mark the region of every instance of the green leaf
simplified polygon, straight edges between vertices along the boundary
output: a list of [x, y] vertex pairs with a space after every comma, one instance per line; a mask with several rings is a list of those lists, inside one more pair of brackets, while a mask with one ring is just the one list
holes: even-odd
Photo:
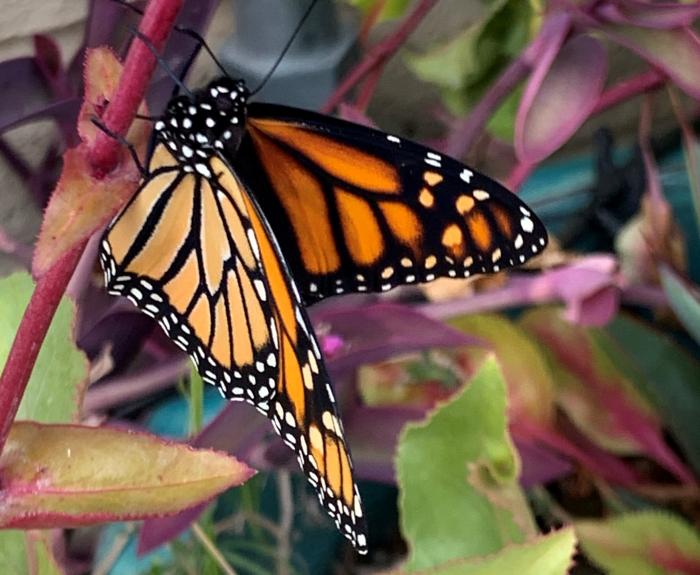
[[407, 568], [411, 570], [426, 569], [453, 559], [472, 557], [492, 553], [513, 542], [522, 542], [528, 534], [534, 533], [533, 521], [518, 482], [519, 461], [507, 431], [505, 383], [494, 359], [489, 359], [466, 387], [434, 412], [423, 423], [407, 425], [399, 443], [396, 467], [400, 493], [401, 525], [411, 550]]
[[700, 572], [700, 538], [697, 531], [678, 517], [664, 512], [646, 511], [617, 517], [606, 521], [578, 521], [575, 526], [582, 548], [588, 557], [610, 575], [690, 575]]
[[[7, 530], [0, 532], [0, 573], [6, 574], [21, 575], [32, 573], [32, 575], [63, 575], [63, 571], [53, 555], [48, 533], [25, 531]], [[33, 569], [28, 568], [30, 563]]]
[[621, 314], [605, 329], [616, 345], [616, 353], [625, 355], [628, 360], [622, 365], [634, 370], [634, 376], [639, 389], [645, 394], [660, 412], [661, 417], [696, 472], [700, 474], [700, 425], [698, 425], [698, 413], [700, 413], [700, 363], [669, 337], [657, 330], [624, 314]]
[[[452, 319], [449, 323], [460, 330], [486, 342], [496, 355], [508, 385], [508, 401], [509, 413], [512, 420], [526, 420], [546, 427], [553, 423], [555, 407], [555, 387], [549, 367], [539, 347], [525, 331], [503, 316], [492, 314], [473, 314]], [[474, 347], [465, 351], [472, 358], [482, 357], [487, 351]]]
[[0, 492], [0, 527], [46, 528], [93, 524], [108, 521], [144, 518], [174, 513], [208, 500], [227, 488], [242, 483], [251, 477], [254, 471], [233, 457], [210, 450], [196, 449], [184, 444], [170, 443], [157, 437], [124, 429], [102, 428], [73, 425], [47, 425], [30, 422], [15, 422], [0, 458], [0, 468], [3, 472], [3, 488]]
[[[85, 356], [75, 345], [73, 339], [72, 326], [74, 319], [74, 310], [72, 302], [64, 297], [57, 310], [40, 351], [17, 415], [17, 419], [27, 419], [44, 422], [68, 422], [77, 420], [83, 392], [87, 381], [88, 362]], [[34, 287], [32, 279], [25, 273], [17, 273], [0, 280], [0, 365], [4, 365], [21, 319]]]
[[8, 530], [0, 533], [0, 573], [12, 573], [23, 574], [28, 572], [27, 565], [27, 553], [25, 545], [25, 532], [17, 530]]
[[[465, 115], [508, 64], [522, 49], [533, 35], [539, 25], [539, 17], [531, 2], [520, 0], [498, 0], [490, 3], [487, 15], [481, 20], [447, 41], [436, 44], [423, 54], [412, 53], [406, 56], [406, 64], [419, 78], [441, 88], [444, 103], [456, 115]], [[493, 130], [498, 136], [512, 138], [513, 127], [520, 91], [501, 105], [498, 112], [498, 118], [489, 123], [489, 130]]]
[[363, 13], [367, 13], [374, 9], [377, 4], [382, 3], [383, 5], [378, 18], [378, 22], [399, 18], [403, 15], [410, 4], [410, 0], [346, 0], [352, 5], [360, 9]]
[[549, 360], [558, 387], [557, 402], [583, 434], [602, 448], [617, 454], [638, 454], [645, 450], [640, 442], [636, 424], [653, 427], [655, 423], [655, 412], [645, 397], [620, 368], [619, 363], [607, 350], [608, 344], [601, 338], [606, 335], [600, 330], [575, 325], [563, 320], [560, 309], [553, 307], [541, 307], [527, 312], [520, 318], [520, 325], [540, 340]]
[[568, 527], [519, 545], [511, 544], [500, 551], [487, 557], [463, 560], [456, 560], [429, 570], [425, 575], [501, 575], [506, 574], [529, 575], [567, 575], [572, 564], [572, 557], [575, 551], [576, 537], [573, 528]]
[[194, 435], [200, 432], [203, 426], [204, 414], [204, 386], [203, 381], [196, 367], [197, 366], [191, 365], [189, 380], [189, 406], [190, 422], [189, 429], [190, 435]]
[[697, 295], [671, 268], [662, 264], [659, 268], [660, 277], [663, 288], [669, 301], [669, 304], [679, 320], [699, 345], [700, 343], [700, 300]]

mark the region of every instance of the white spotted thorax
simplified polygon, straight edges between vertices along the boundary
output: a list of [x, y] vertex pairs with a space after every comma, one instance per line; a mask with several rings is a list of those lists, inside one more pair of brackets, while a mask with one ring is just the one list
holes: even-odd
[[233, 157], [237, 151], [244, 133], [247, 100], [250, 92], [243, 81], [222, 76], [212, 81], [204, 88], [195, 92], [191, 95], [182, 95], [171, 100], [166, 111], [160, 120], [155, 124], [156, 138], [165, 143], [178, 160], [184, 164], [184, 171], [198, 171], [197, 158], [209, 158], [212, 149], [220, 151], [227, 157]]

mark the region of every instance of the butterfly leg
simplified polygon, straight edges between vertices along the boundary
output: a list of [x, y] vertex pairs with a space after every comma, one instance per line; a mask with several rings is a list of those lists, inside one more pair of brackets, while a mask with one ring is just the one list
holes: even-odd
[[91, 120], [94, 125], [110, 137], [114, 139], [127, 148], [134, 162], [142, 176], [144, 179], [148, 174], [146, 168], [142, 165], [134, 146], [121, 135], [111, 130], [101, 122], [99, 118], [92, 116]]

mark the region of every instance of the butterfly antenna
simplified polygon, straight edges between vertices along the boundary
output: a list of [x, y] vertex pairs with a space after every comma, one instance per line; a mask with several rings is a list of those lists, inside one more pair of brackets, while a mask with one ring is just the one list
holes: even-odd
[[156, 48], [148, 37], [132, 26], [129, 26], [128, 29], [133, 35], [144, 43], [144, 44], [154, 56], [158, 64], [165, 70], [168, 75], [181, 90], [190, 97], [193, 97], [192, 92], [188, 89], [180, 78], [171, 70], [169, 66], [158, 52]]
[[[195, 40], [207, 53], [223, 74], [228, 77], [228, 72], [215, 55], [203, 37], [199, 33], [192, 29], [175, 25], [173, 29], [178, 32], [188, 36]], [[128, 9], [137, 14], [143, 16], [144, 11], [137, 7], [131, 4], [126, 0], [110, 0]], [[190, 60], [184, 70], [188, 70], [192, 62]]]
[[291, 47], [299, 32], [316, 4], [318, 0], [312, 0], [300, 20], [287, 43], [271, 68], [263, 78], [260, 83], [255, 89], [251, 91], [251, 95], [257, 94], [264, 86], [276, 70]]

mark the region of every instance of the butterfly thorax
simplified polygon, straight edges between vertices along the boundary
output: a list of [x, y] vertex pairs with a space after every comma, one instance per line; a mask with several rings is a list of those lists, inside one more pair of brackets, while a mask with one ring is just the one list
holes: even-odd
[[246, 105], [249, 92], [243, 81], [225, 77], [220, 77], [212, 81], [204, 88], [189, 95], [183, 95], [173, 98], [169, 103], [165, 113], [155, 126], [156, 138], [166, 144], [180, 162], [187, 167], [194, 166], [202, 158], [209, 158], [214, 150], [218, 150], [225, 156], [230, 158], [234, 156], [240, 144], [244, 131], [246, 112]]

